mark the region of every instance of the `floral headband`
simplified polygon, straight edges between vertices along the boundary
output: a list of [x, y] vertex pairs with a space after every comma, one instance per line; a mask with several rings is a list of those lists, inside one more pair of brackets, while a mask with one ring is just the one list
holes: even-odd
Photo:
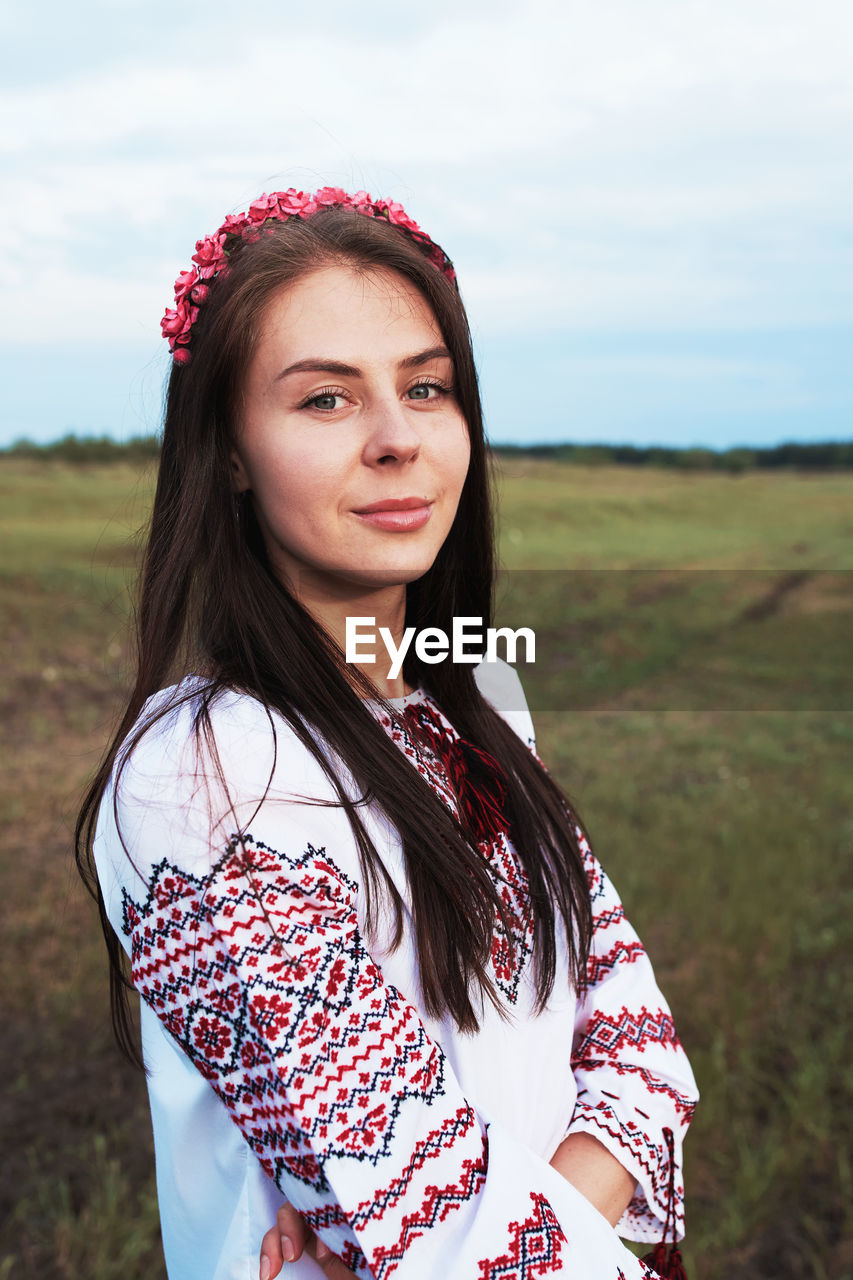
[[399, 203], [374, 199], [363, 190], [351, 196], [339, 188], [324, 187], [310, 195], [292, 188], [287, 191], [261, 195], [251, 204], [247, 213], [228, 216], [215, 233], [198, 241], [191, 270], [180, 272], [175, 284], [175, 308], [167, 309], [161, 323], [162, 335], [167, 338], [175, 363], [186, 364], [190, 358], [189, 344], [193, 325], [209, 294], [209, 283], [214, 277], [228, 275], [228, 256], [239, 241], [255, 242], [270, 222], [285, 222], [294, 217], [308, 218], [322, 208], [335, 206], [351, 208], [367, 216], [386, 219], [427, 250], [426, 255], [433, 265], [453, 282], [456, 278], [452, 263], [444, 252], [406, 213]]

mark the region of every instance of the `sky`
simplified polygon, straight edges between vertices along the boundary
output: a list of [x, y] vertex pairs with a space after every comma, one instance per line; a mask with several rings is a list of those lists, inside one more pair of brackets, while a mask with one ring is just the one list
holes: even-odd
[[336, 185], [398, 200], [454, 260], [472, 328], [490, 436], [494, 442], [596, 441], [714, 447], [853, 437], [853, 164], [853, 9], [848, 0], [485, 0], [272, 2], [45, 0], [40, 5], [0, 4], [0, 205], [5, 251], [0, 257], [0, 446], [23, 436], [48, 441], [71, 431], [125, 438], [158, 430], [169, 354], [158, 327], [179, 270], [189, 267], [195, 241], [264, 191]]

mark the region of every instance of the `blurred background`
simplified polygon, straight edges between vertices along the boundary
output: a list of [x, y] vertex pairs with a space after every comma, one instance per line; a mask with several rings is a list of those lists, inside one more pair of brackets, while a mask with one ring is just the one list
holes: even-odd
[[[106, 963], [98, 925], [71, 863], [72, 817], [115, 722], [131, 670], [127, 628], [139, 537], [151, 499], [167, 354], [158, 323], [197, 239], [265, 190], [334, 184], [396, 199], [453, 257], [472, 323], [500, 495], [502, 578], [498, 621], [537, 629], [537, 664], [521, 670], [537, 726], [539, 752], [574, 799], [650, 953], [696, 1071], [703, 1098], [687, 1143], [687, 1265], [691, 1280], [853, 1277], [850, 1009], [853, 695], [849, 659], [853, 617], [850, 236], [853, 11], [839, 0], [765, 0], [436, 4], [328, 3], [321, 13], [289, 3], [52, 3], [0, 8], [3, 288], [0, 328], [0, 588], [3, 817], [0, 1280], [45, 1271], [66, 1280], [159, 1280], [162, 1271], [145, 1082], [118, 1059], [109, 1030]], [[70, 434], [102, 440], [39, 448]]]

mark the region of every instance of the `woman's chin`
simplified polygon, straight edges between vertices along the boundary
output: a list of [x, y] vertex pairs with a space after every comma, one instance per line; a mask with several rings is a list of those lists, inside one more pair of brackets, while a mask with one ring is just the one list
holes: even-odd
[[380, 567], [348, 571], [345, 577], [355, 585], [370, 590], [380, 590], [396, 586], [405, 586], [423, 576], [431, 567], [435, 560], [431, 559], [416, 563], [391, 567], [384, 565]]

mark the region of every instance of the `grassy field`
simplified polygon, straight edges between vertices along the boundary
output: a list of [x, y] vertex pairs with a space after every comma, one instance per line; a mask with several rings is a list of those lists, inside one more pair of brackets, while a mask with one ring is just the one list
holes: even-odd
[[[501, 465], [502, 621], [537, 629], [537, 663], [523, 674], [537, 725], [540, 752], [574, 798], [648, 948], [697, 1074], [703, 1098], [687, 1143], [688, 1234], [685, 1253], [690, 1280], [842, 1280], [853, 1275], [851, 1061], [846, 1042], [850, 1005], [853, 706], [849, 653], [853, 621], [853, 475], [662, 473], [641, 468], [586, 468], [512, 460]], [[127, 679], [126, 622], [135, 530], [145, 518], [152, 476], [120, 465], [88, 469], [4, 459], [0, 463], [0, 611], [6, 656], [0, 676], [4, 728], [2, 894], [3, 1090], [0, 1200], [0, 1280], [44, 1273], [66, 1280], [158, 1280], [162, 1275], [145, 1085], [114, 1053], [108, 1025], [106, 971], [99, 930], [71, 863], [70, 827], [79, 795], [103, 748]]]

